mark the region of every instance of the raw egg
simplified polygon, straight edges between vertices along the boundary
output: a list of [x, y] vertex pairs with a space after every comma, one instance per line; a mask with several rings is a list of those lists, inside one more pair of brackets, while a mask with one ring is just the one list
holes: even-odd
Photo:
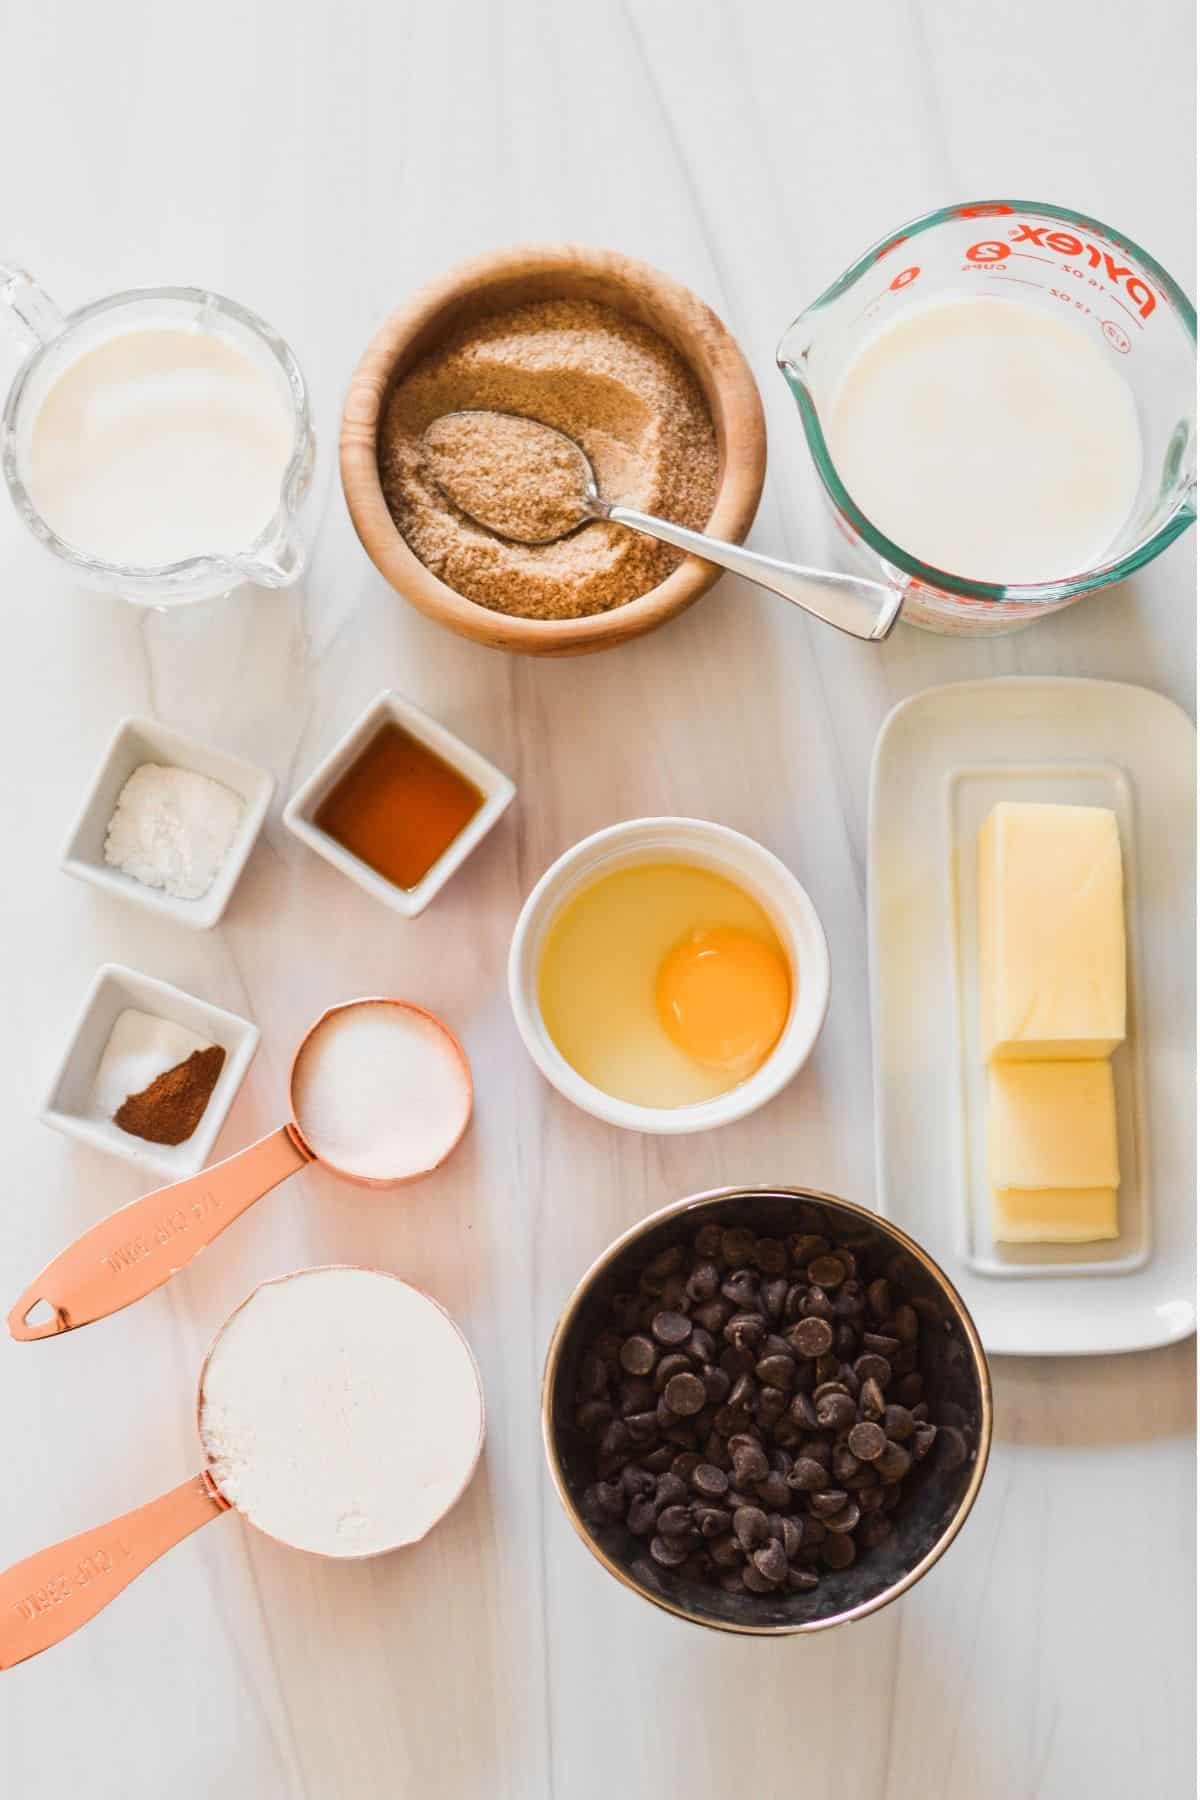
[[781, 1035], [791, 1002], [788, 965], [778, 948], [734, 926], [696, 928], [667, 955], [659, 969], [656, 992], [657, 1009], [665, 1032], [685, 1054], [708, 1069], [726, 1071], [742, 1081], [760, 1065]]
[[649, 1108], [676, 1108], [708, 1101], [744, 1081], [767, 1058], [787, 1022], [793, 984], [788, 960], [765, 909], [733, 881], [706, 868], [684, 863], [643, 862], [627, 865], [600, 876], [570, 895], [549, 923], [538, 964], [538, 1002], [544, 1024], [558, 1051], [579, 1075], [607, 1094]]

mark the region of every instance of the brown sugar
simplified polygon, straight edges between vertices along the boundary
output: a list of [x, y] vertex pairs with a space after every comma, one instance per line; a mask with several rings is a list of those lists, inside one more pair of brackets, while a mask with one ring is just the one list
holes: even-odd
[[411, 549], [432, 572], [465, 597], [503, 613], [542, 619], [567, 619], [609, 610], [651, 590], [682, 560], [682, 553], [617, 525], [595, 520], [553, 543], [532, 545], [511, 542], [471, 520], [447, 499], [433, 480], [422, 438], [430, 424], [448, 413], [472, 408], [514, 414], [555, 427], [581, 446], [592, 465], [602, 497], [703, 530], [713, 508], [717, 483], [717, 438], [703, 395], [679, 354], [653, 331], [594, 301], [565, 300], [532, 302], [463, 326], [398, 382], [386, 405], [380, 433], [380, 475], [388, 507]]

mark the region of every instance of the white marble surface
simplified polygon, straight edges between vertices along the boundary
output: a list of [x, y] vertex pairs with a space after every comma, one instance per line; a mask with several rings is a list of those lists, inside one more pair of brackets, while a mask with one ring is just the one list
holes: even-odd
[[[120, 959], [257, 1019], [265, 1044], [220, 1141], [225, 1153], [279, 1121], [290, 1046], [322, 1005], [388, 988], [432, 1005], [463, 1032], [480, 1095], [474, 1134], [443, 1175], [415, 1193], [362, 1197], [313, 1172], [291, 1181], [168, 1289], [81, 1337], [0, 1349], [6, 1472], [0, 1491], [0, 1562], [98, 1521], [182, 1479], [196, 1463], [192, 1384], [207, 1336], [257, 1278], [309, 1261], [378, 1261], [428, 1285], [465, 1324], [484, 1366], [492, 1424], [486, 1462], [466, 1501], [422, 1550], [341, 1569], [285, 1552], [229, 1518], [182, 1546], [76, 1638], [0, 1679], [0, 1790], [14, 1794], [342, 1799], [433, 1793], [454, 1800], [589, 1800], [621, 1795], [829, 1792], [853, 1800], [1182, 1799], [1192, 1788], [1192, 1347], [1098, 1361], [999, 1363], [995, 1458], [974, 1517], [949, 1558], [897, 1608], [823, 1640], [765, 1644], [698, 1633], [642, 1607], [603, 1576], [561, 1518], [541, 1469], [535, 1398], [543, 1349], [560, 1302], [586, 1263], [622, 1227], [664, 1199], [726, 1179], [807, 1181], [865, 1200], [873, 1194], [864, 902], [867, 769], [877, 725], [899, 696], [962, 676], [1049, 671], [1122, 677], [1193, 703], [1194, 538], [1179, 544], [1138, 581], [1011, 640], [971, 645], [902, 631], [881, 650], [856, 646], [729, 582], [672, 628], [617, 653], [560, 664], [515, 661], [444, 635], [403, 606], [364, 559], [335, 488], [304, 592], [152, 618], [70, 589], [5, 510], [0, 518], [6, 648], [0, 770], [3, 1126], [8, 1165], [0, 1238], [3, 1290], [14, 1294], [67, 1238], [139, 1190], [132, 1170], [48, 1133], [34, 1117], [39, 1091], [93, 968]], [[772, 462], [755, 542], [812, 556], [823, 530], [798, 424], [771, 357], [786, 321], [870, 239], [927, 206], [996, 192], [1059, 199], [1127, 228], [1191, 285], [1192, 9], [1181, 0], [1011, 0], [1007, 6], [629, 0], [629, 4], [215, 0], [201, 10], [49, 0], [10, 14], [5, 35], [5, 255], [33, 267], [64, 304], [137, 283], [196, 280], [235, 294], [279, 324], [307, 361], [330, 437], [341, 387], [373, 324], [419, 280], [492, 243], [569, 236], [642, 254], [694, 286], [729, 319], [762, 380]], [[522, 896], [553, 854], [599, 824], [655, 810], [703, 813], [752, 833], [783, 856], [811, 889], [831, 935], [835, 1000], [819, 1052], [800, 1079], [762, 1115], [705, 1140], [639, 1140], [576, 1115], [542, 1084], [520, 1049], [501, 986], [505, 947]], [[62, 832], [117, 716], [147, 710], [271, 766], [284, 796], [383, 684], [400, 686], [516, 777], [518, 806], [422, 920], [392, 917], [271, 823], [219, 931], [193, 934], [69, 882], [55, 867]]]

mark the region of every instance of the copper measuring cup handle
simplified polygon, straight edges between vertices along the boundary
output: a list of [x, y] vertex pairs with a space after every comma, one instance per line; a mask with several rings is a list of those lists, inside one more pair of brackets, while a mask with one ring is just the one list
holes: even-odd
[[[144, 1195], [91, 1228], [52, 1261], [15, 1304], [8, 1317], [9, 1332], [18, 1341], [33, 1341], [72, 1330], [118, 1311], [152, 1292], [188, 1263], [265, 1193], [312, 1160], [312, 1155], [291, 1126], [285, 1126], [233, 1156], [189, 1178]], [[53, 1315], [33, 1325], [28, 1315], [43, 1302]]]
[[91, 1619], [166, 1551], [230, 1507], [207, 1476], [201, 1473], [152, 1501], [99, 1526], [40, 1551], [0, 1573], [0, 1669], [9, 1668], [57, 1644]]

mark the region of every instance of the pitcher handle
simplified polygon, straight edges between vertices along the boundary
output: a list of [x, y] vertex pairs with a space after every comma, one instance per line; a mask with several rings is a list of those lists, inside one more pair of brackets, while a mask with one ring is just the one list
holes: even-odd
[[46, 344], [60, 332], [64, 323], [64, 316], [50, 297], [25, 270], [0, 263], [0, 302], [15, 319], [29, 341], [29, 347]]

